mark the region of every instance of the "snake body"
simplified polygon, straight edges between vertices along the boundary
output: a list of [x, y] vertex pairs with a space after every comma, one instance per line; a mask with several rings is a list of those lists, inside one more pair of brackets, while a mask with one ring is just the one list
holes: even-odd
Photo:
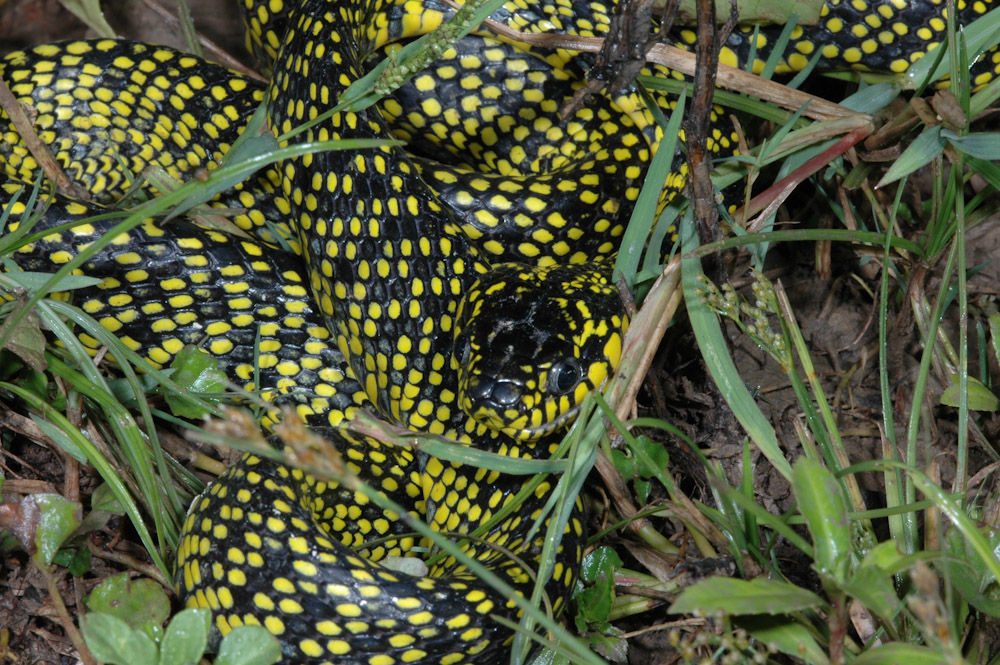
[[[602, 386], [620, 355], [625, 320], [617, 291], [593, 264], [614, 253], [660, 132], [635, 94], [594, 98], [567, 120], [559, 117], [561, 103], [584, 84], [588, 59], [475, 33], [375, 109], [340, 112], [295, 140], [402, 137], [409, 145], [317, 153], [278, 164], [217, 198], [211, 206], [240, 209], [233, 220], [252, 237], [237, 237], [182, 221], [147, 222], [122, 234], [81, 268], [105, 282], [76, 294], [81, 307], [154, 362], [166, 366], [185, 344], [197, 344], [218, 358], [229, 377], [276, 403], [289, 403], [340, 451], [347, 469], [406, 510], [407, 516], [385, 511], [358, 491], [249, 454], [192, 503], [178, 554], [178, 582], [188, 605], [211, 608], [221, 633], [248, 622], [262, 624], [281, 639], [286, 661], [314, 663], [491, 663], [505, 659], [512, 633], [497, 618], [517, 620], [516, 604], [448, 557], [434, 560], [426, 574], [413, 576], [384, 566], [385, 557], [410, 555], [427, 544], [413, 536], [404, 516], [422, 518], [439, 532], [469, 534], [501, 512], [526, 485], [523, 478], [445, 461], [347, 432], [342, 426], [361, 408], [415, 431], [442, 435], [509, 457], [547, 457], [583, 395]], [[257, 105], [266, 99], [270, 127], [282, 134], [323, 112], [379, 59], [390, 43], [410, 39], [439, 25], [448, 11], [436, 4], [345, 0], [258, 3], [246, 0], [251, 47], [274, 64], [266, 88], [208, 62], [167, 49], [111, 39], [50, 45], [5, 57], [3, 75], [15, 93], [38, 111], [35, 125], [69, 172], [101, 202], [112, 202], [126, 192], [128, 177], [155, 163], [182, 180], [219, 163]], [[827, 35], [824, 57], [891, 71], [942, 37], [940, 6], [928, 1], [921, 27], [900, 16], [893, 0], [867, 5], [829, 3], [819, 27], [793, 32], [791, 67], [817, 50], [817, 35]], [[530, 528], [549, 500], [553, 482], [541, 481], [513, 514], [501, 518], [463, 548], [520, 593], [528, 593], [543, 541]], [[524, 32], [604, 33], [612, 9], [595, 2], [511, 3], [495, 17]], [[14, 255], [23, 270], [52, 270], [107, 232], [113, 222], [93, 221], [43, 237]], [[559, 613], [575, 579], [583, 535], [580, 514], [572, 513], [547, 592]], [[8, 201], [38, 170], [14, 129], [0, 126], [5, 177], [0, 186]], [[43, 229], [82, 219], [101, 209], [57, 198], [40, 222]], [[725, 57], [747, 59], [750, 32], [732, 36]], [[720, 130], [713, 136], [716, 150], [731, 150], [732, 138]], [[986, 3], [967, 3], [961, 20], [986, 12]], [[902, 50], [871, 52], [870, 38]], [[679, 170], [666, 187], [675, 192], [684, 182]], [[757, 35], [757, 52], [766, 55], [769, 37]]]

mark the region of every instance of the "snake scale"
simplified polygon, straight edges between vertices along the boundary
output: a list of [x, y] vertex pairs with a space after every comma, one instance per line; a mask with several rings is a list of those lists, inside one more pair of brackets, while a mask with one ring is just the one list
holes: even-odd
[[[209, 203], [227, 212], [247, 236], [207, 229], [186, 220], [144, 221], [87, 261], [80, 272], [104, 278], [101, 285], [75, 292], [77, 304], [158, 366], [167, 366], [186, 343], [215, 355], [231, 380], [277, 404], [292, 404], [308, 425], [336, 445], [350, 471], [439, 532], [464, 535], [489, 522], [488, 530], [462, 547], [520, 593], [529, 593], [542, 542], [529, 528], [548, 502], [552, 481], [541, 481], [514, 513], [490, 522], [525, 485], [525, 479], [439, 459], [347, 432], [342, 426], [360, 408], [417, 432], [433, 432], [503, 456], [548, 457], [583, 396], [605, 384], [620, 356], [626, 320], [617, 290], [600, 268], [615, 250], [661, 132], [635, 91], [593, 97], [566, 119], [559, 114], [565, 100], [585, 83], [590, 58], [474, 32], [379, 105], [362, 111], [342, 111], [297, 136], [298, 141], [398, 137], [407, 145], [320, 152], [275, 164]], [[451, 11], [434, 0], [245, 1], [249, 44], [274, 73], [267, 86], [173, 49], [119, 40], [92, 40], [40, 46], [4, 57], [1, 72], [15, 94], [35, 110], [35, 127], [70, 176], [91, 194], [94, 204], [54, 198], [35, 230], [61, 227], [14, 254], [21, 269], [52, 271], [109, 230], [114, 221], [88, 219], [125, 195], [135, 175], [154, 163], [182, 181], [219, 164], [259, 104], [266, 103], [270, 128], [281, 135], [324, 112], [391, 47], [437, 28]], [[187, 605], [209, 607], [222, 634], [244, 623], [262, 624], [280, 639], [288, 663], [492, 663], [506, 659], [512, 633], [495, 617], [517, 618], [516, 604], [448, 557], [433, 560], [426, 574], [413, 576], [383, 565], [387, 557], [411, 556], [425, 546], [400, 516], [381, 509], [360, 493], [261, 457], [247, 455], [193, 502], [178, 553], [178, 582]], [[832, 66], [857, 66], [897, 73], [944, 38], [943, 3], [829, 2], [818, 25], [793, 30], [787, 63], [798, 69], [818, 50]], [[537, 3], [512, 0], [493, 18], [522, 31], [603, 35], [615, 7], [581, 0]], [[558, 615], [576, 578], [584, 528], [578, 508], [569, 520], [547, 593]], [[4, 115], [0, 129], [4, 200], [10, 201], [39, 168]], [[745, 62], [751, 49], [766, 58], [770, 34], [739, 30], [730, 38], [722, 61]], [[989, 2], [958, 3], [962, 23], [988, 11]], [[720, 125], [711, 138], [715, 151], [731, 152], [735, 141]], [[981, 62], [980, 84], [998, 69], [995, 53]], [[680, 166], [665, 187], [664, 199], [684, 186]], [[8, 205], [14, 220], [26, 210], [20, 199]]]

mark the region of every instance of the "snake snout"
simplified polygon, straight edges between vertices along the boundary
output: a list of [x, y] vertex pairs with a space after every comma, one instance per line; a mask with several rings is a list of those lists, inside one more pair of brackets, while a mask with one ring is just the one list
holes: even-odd
[[468, 393], [474, 409], [483, 407], [503, 410], [516, 407], [522, 396], [522, 390], [515, 382], [489, 377], [478, 377], [471, 382]]

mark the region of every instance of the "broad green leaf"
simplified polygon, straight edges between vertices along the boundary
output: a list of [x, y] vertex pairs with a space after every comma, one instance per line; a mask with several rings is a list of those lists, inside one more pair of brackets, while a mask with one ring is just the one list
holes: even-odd
[[[1000, 399], [978, 380], [970, 376], [967, 381], [967, 392], [968, 406], [969, 410], [995, 412], [1000, 408]], [[940, 403], [944, 405], [957, 408], [959, 406], [960, 392], [959, 376], [953, 373], [949, 378], [949, 384], [941, 394]]]
[[618, 472], [626, 482], [632, 480], [638, 475], [637, 463], [633, 457], [627, 455], [625, 451], [618, 449], [611, 449], [611, 460]]
[[847, 503], [840, 485], [831, 472], [819, 463], [807, 457], [801, 457], [792, 467], [792, 486], [799, 510], [805, 519], [814, 543], [814, 564], [821, 573], [833, 579], [838, 586], [844, 583], [850, 565], [851, 545]]
[[941, 154], [946, 144], [941, 137], [941, 126], [927, 128], [913, 141], [888, 170], [876, 186], [881, 187], [896, 181], [924, 166]]
[[229, 633], [221, 642], [218, 654], [213, 665], [271, 665], [281, 659], [281, 648], [275, 637], [265, 629], [259, 626], [246, 625], [238, 627]]
[[891, 642], [868, 650], [860, 654], [853, 661], [853, 665], [943, 665], [952, 661], [941, 652], [920, 645], [900, 642]]
[[90, 550], [85, 547], [75, 548], [63, 548], [59, 550], [53, 558], [53, 563], [57, 565], [68, 569], [72, 575], [80, 577], [89, 571], [92, 557]]
[[626, 663], [628, 654], [628, 642], [627, 638], [623, 637], [624, 631], [613, 626], [609, 626], [604, 633], [591, 633], [588, 635], [592, 648], [607, 659], [612, 663]]
[[843, 588], [848, 594], [859, 601], [866, 607], [884, 620], [890, 621], [896, 616], [902, 602], [898, 597], [894, 588], [891, 574], [876, 566], [860, 566], [844, 583]]
[[641, 447], [639, 449], [643, 454], [638, 455], [637, 463], [639, 463], [639, 473], [642, 477], [649, 478], [655, 477], [667, 469], [669, 465], [669, 456], [666, 448], [661, 442], [655, 441], [648, 437], [639, 435], [636, 439], [636, 444]]
[[37, 556], [46, 564], [52, 563], [55, 554], [67, 539], [81, 523], [82, 507], [79, 503], [70, 501], [57, 494], [36, 494], [25, 498], [23, 503], [31, 502], [38, 508], [40, 517], [35, 537], [35, 542], [37, 549]]
[[[17, 355], [27, 364], [38, 372], [43, 372], [47, 366], [45, 355], [46, 342], [44, 334], [41, 329], [38, 313], [33, 310], [23, 315], [20, 319], [10, 318], [5, 320], [4, 325], [0, 325], [0, 331], [7, 340], [5, 347]], [[13, 324], [13, 329], [8, 331], [4, 330], [7, 326]]]
[[189, 608], [181, 611], [172, 618], [163, 636], [160, 646], [159, 665], [197, 665], [207, 645], [208, 637], [211, 626], [211, 612], [206, 609]]
[[124, 510], [107, 483], [101, 483], [94, 491], [91, 496], [91, 507], [92, 511], [100, 511], [118, 515], [124, 514]]
[[964, 136], [960, 136], [945, 128], [941, 133], [942, 138], [946, 139], [957, 150], [965, 154], [984, 160], [1000, 160], [1000, 133], [971, 133]]
[[616, 552], [610, 547], [602, 546], [595, 549], [586, 555], [582, 563], [580, 579], [574, 596], [580, 610], [576, 619], [577, 626], [582, 632], [589, 629], [601, 633], [610, 628], [608, 621], [614, 599], [614, 574], [622, 565], [622, 561]]
[[603, 546], [594, 549], [585, 556], [581, 565], [581, 581], [588, 584], [604, 577], [613, 576], [614, 572], [624, 564], [615, 550], [609, 547]]
[[[194, 393], [220, 393], [226, 388], [226, 377], [219, 368], [218, 360], [199, 348], [189, 345], [182, 348], [171, 364], [173, 371], [171, 378], [177, 385]], [[165, 398], [172, 412], [176, 415], [192, 419], [204, 417], [208, 413], [189, 400], [176, 397], [172, 391], [166, 391]]]
[[864, 555], [861, 566], [876, 566], [892, 574], [902, 571], [908, 564], [908, 557], [900, 552], [897, 544], [891, 540], [882, 542], [878, 544]]
[[815, 593], [786, 582], [759, 578], [749, 581], [732, 578], [710, 578], [697, 583], [683, 591], [669, 609], [672, 614], [698, 611], [704, 615], [719, 612], [734, 615], [763, 614], [786, 614], [802, 610], [819, 608], [824, 605], [824, 601]]
[[136, 629], [146, 624], [161, 625], [169, 615], [170, 605], [168, 597], [157, 583], [149, 579], [130, 579], [128, 572], [105, 578], [92, 592], [87, 601], [88, 607], [93, 611], [107, 614], [120, 619]]
[[782, 616], [757, 616], [741, 617], [736, 623], [744, 628], [755, 638], [764, 644], [773, 645], [779, 651], [811, 665], [828, 665], [829, 659], [812, 634], [805, 626], [788, 617]]
[[[985, 614], [994, 617], [1000, 617], [1000, 585], [995, 578], [979, 564], [975, 553], [968, 542], [958, 530], [952, 528], [944, 539], [944, 554], [937, 564], [942, 574], [968, 603]], [[987, 531], [985, 535], [995, 554], [1000, 554], [1000, 531]]]
[[86, 615], [82, 623], [81, 629], [88, 647], [96, 658], [107, 665], [157, 665], [157, 649], [155, 643], [140, 631], [133, 629], [120, 618], [99, 612], [93, 612]]

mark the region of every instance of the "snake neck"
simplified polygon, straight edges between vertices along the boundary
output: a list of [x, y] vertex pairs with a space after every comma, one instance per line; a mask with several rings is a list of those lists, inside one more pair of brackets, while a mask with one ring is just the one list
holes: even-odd
[[[451, 353], [452, 328], [461, 296], [474, 279], [489, 268], [463, 235], [447, 207], [426, 187], [412, 163], [398, 146], [369, 149], [319, 152], [279, 165], [284, 177], [284, 197], [293, 226], [297, 229], [310, 271], [311, 286], [320, 308], [368, 397], [384, 416], [415, 430], [454, 435], [463, 427], [455, 428], [456, 365]], [[347, 21], [331, 13], [332, 2], [309, 0], [300, 7], [298, 23], [279, 53], [270, 93], [271, 125], [281, 134], [307, 121], [339, 99], [347, 84], [361, 76], [372, 45], [363, 27], [381, 6], [364, 3], [346, 8]], [[302, 133], [302, 140], [375, 139], [391, 136], [378, 113], [371, 109], [358, 112], [344, 111]]]

